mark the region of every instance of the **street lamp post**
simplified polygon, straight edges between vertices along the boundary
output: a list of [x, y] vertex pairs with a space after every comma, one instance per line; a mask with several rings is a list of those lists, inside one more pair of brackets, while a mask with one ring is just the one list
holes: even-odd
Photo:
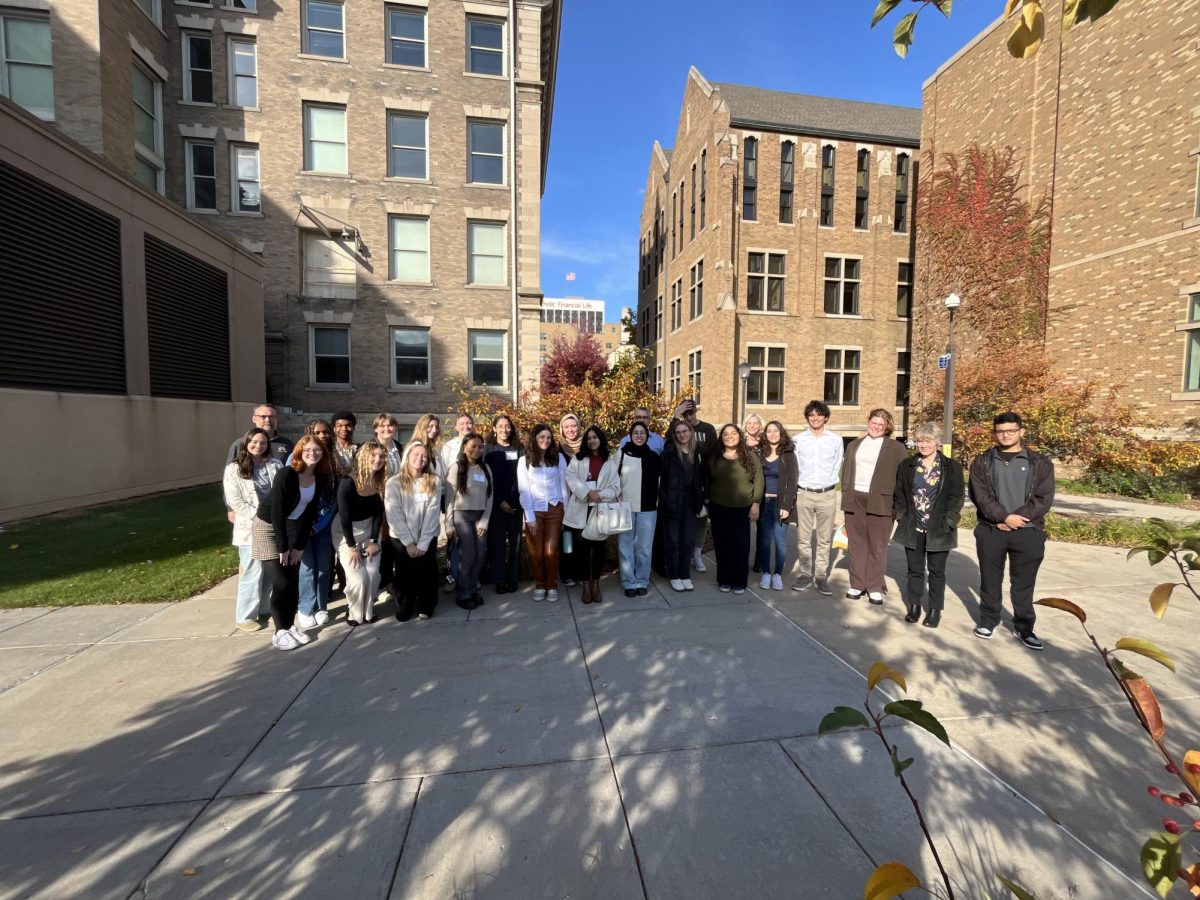
[[747, 413], [747, 404], [748, 382], [751, 372], [751, 367], [747, 360], [739, 363], [737, 368], [742, 390], [741, 397], [741, 415], [738, 421], [744, 421]]
[[949, 313], [949, 335], [947, 349], [947, 360], [945, 384], [943, 434], [943, 454], [948, 457], [952, 456], [953, 421], [954, 409], [954, 371], [956, 354], [954, 321], [956, 309], [961, 305], [961, 298], [955, 293], [951, 293], [943, 302]]

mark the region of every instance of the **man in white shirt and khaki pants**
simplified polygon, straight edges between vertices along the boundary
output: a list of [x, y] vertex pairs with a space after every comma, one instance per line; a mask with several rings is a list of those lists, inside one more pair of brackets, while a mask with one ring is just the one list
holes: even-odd
[[[793, 439], [798, 466], [798, 493], [796, 505], [796, 523], [798, 527], [798, 558], [796, 568], [798, 576], [793, 585], [794, 590], [803, 591], [815, 583], [818, 593], [827, 596], [833, 595], [828, 583], [829, 558], [837, 508], [836, 497], [844, 451], [843, 441], [838, 435], [825, 427], [831, 415], [828, 406], [820, 400], [811, 400], [804, 409], [809, 428]], [[814, 531], [816, 538], [815, 566], [812, 542]]]

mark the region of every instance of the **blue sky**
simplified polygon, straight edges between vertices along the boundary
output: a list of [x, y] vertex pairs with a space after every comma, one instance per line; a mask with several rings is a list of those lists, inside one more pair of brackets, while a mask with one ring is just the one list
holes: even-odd
[[[639, 223], [643, 190], [653, 141], [673, 143], [688, 67], [694, 64], [706, 78], [779, 90], [919, 107], [922, 84], [940, 64], [1002, 13], [1003, 0], [958, 0], [948, 21], [931, 7], [920, 14], [915, 43], [904, 61], [891, 49], [891, 31], [900, 15], [919, 7], [907, 1], [874, 31], [868, 25], [877, 0], [565, 0], [546, 192], [543, 199], [542, 288], [547, 296], [579, 296], [606, 300], [606, 320], [617, 322], [622, 306], [635, 306]], [[576, 281], [565, 282], [566, 273], [575, 272]]]

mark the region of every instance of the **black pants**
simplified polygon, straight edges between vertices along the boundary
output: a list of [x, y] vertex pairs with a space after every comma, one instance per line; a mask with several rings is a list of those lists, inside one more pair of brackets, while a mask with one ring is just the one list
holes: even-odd
[[928, 571], [929, 604], [926, 609], [941, 611], [944, 607], [945, 572], [949, 551], [926, 551], [926, 533], [916, 532], [916, 548], [905, 548], [907, 563], [907, 590], [905, 597], [907, 603], [922, 606], [926, 583], [926, 568]]
[[438, 601], [438, 572], [436, 548], [436, 537], [425, 547], [425, 553], [416, 559], [410, 557], [405, 546], [397, 540], [390, 541], [395, 561], [395, 575], [393, 591], [397, 598], [397, 609], [402, 619], [411, 618], [412, 614], [432, 615]]
[[394, 573], [397, 557], [391, 540], [383, 542], [380, 548], [380, 589], [382, 590], [390, 587], [394, 581]]
[[1002, 589], [1005, 561], [1009, 564], [1010, 587], [1014, 628], [1021, 635], [1033, 633], [1036, 618], [1033, 597], [1036, 577], [1044, 556], [1046, 539], [1043, 531], [1032, 526], [1006, 532], [985, 523], [979, 523], [974, 530], [980, 573], [980, 625], [994, 629], [1000, 624], [1002, 608]]
[[580, 581], [600, 579], [606, 554], [606, 540], [594, 541], [586, 539], [581, 536], [574, 537], [575, 545], [573, 556], [577, 574], [573, 576]]
[[488, 569], [492, 585], [498, 585], [506, 583], [517, 584], [519, 577], [523, 515], [519, 508], [514, 508], [512, 512], [503, 512], [496, 503], [493, 508], [489, 523], [487, 538]]
[[[582, 573], [582, 546], [581, 529], [570, 527], [564, 525], [562, 530], [563, 534], [563, 541], [559, 559], [559, 565], [560, 577], [564, 580], [583, 581], [587, 576]], [[567, 534], [570, 534], [569, 542], [571, 547], [571, 551], [566, 550], [568, 542]]]
[[300, 568], [299, 564], [285, 566], [280, 564], [277, 558], [261, 562], [271, 581], [270, 609], [276, 631], [289, 629], [294, 625], [299, 603], [299, 580]]
[[689, 565], [692, 558], [696, 524], [696, 517], [689, 507], [678, 517], [663, 515], [658, 516], [658, 524], [664, 534], [664, 565], [666, 577], [672, 580], [690, 579]]
[[719, 585], [727, 585], [735, 589], [744, 589], [747, 584], [749, 568], [750, 533], [749, 507], [726, 507], [710, 502], [708, 506], [714, 549], [717, 560], [717, 580]]

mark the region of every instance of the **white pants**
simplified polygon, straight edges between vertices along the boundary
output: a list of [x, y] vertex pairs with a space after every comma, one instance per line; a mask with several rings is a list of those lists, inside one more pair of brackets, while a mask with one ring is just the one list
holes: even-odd
[[[380, 554], [376, 553], [372, 558], [360, 557], [360, 565], [356, 567], [351, 562], [351, 549], [339, 534], [338, 541], [338, 554], [346, 575], [345, 594], [348, 604], [348, 617], [360, 623], [374, 615], [373, 608], [379, 591], [380, 577]], [[356, 540], [365, 541], [370, 524], [370, 519], [353, 523]]]

